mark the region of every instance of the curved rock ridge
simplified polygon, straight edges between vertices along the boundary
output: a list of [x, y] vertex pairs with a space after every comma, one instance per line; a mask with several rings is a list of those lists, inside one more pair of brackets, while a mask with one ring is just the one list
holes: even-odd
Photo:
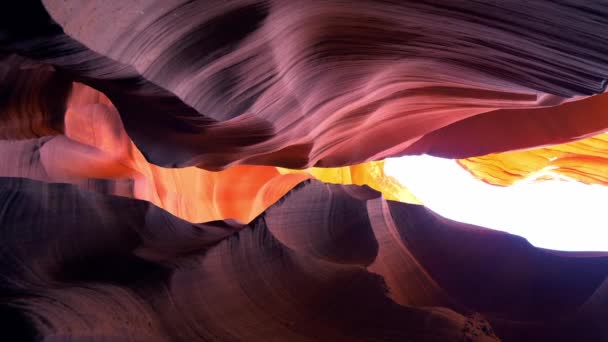
[[248, 225], [219, 221], [192, 225], [144, 201], [89, 192], [68, 184], [54, 184], [16, 178], [0, 178], [2, 254], [0, 261], [1, 318], [13, 321], [2, 333], [13, 338], [44, 338], [56, 341], [102, 339], [117, 339], [131, 341], [198, 340], [219, 341], [354, 341], [533, 341], [604, 340], [608, 333], [604, 324], [608, 256], [599, 254], [555, 253], [534, 248], [520, 237], [445, 220], [421, 206], [388, 201], [367, 187], [330, 185], [311, 180], [301, 184]]
[[574, 142], [531, 150], [507, 152], [458, 160], [459, 164], [476, 177], [483, 181], [493, 185], [508, 186], [523, 180], [533, 180], [537, 181], [557, 179], [565, 177], [587, 184], [593, 184], [608, 185], [608, 134], [604, 133], [592, 137]]
[[454, 159], [462, 159], [515, 150], [525, 150], [535, 147], [539, 148], [559, 144], [563, 144], [597, 135], [608, 130], [596, 128], [608, 125], [608, 116], [605, 111], [608, 106], [608, 94], [603, 94], [553, 107], [531, 109], [518, 111], [508, 110], [498, 110], [457, 122], [436, 131], [424, 137], [411, 147], [410, 153], [425, 153], [436, 156]]
[[422, 202], [410, 191], [395, 178], [388, 175], [384, 172], [384, 161], [372, 161], [361, 164], [335, 168], [313, 168], [302, 170], [298, 170], [279, 168], [278, 169], [281, 174], [307, 173], [311, 175], [316, 179], [326, 183], [335, 184], [343, 184], [366, 185], [377, 191], [381, 192], [385, 199], [414, 204], [422, 204]]
[[[181, 218], [198, 222], [231, 218], [246, 222], [250, 221], [297, 184], [311, 176], [329, 183], [368, 185], [382, 192], [387, 199], [416, 203], [420, 203], [409, 191], [393, 178], [385, 175], [383, 171], [383, 162], [374, 162], [342, 168], [316, 168], [300, 171], [264, 166], [237, 165], [218, 172], [212, 172], [193, 167], [177, 169], [164, 168], [148, 163], [126, 134], [119, 115], [111, 101], [102, 93], [80, 83], [73, 83], [67, 104], [65, 115], [61, 114], [57, 132], [50, 131], [51, 125], [39, 125], [44, 133], [57, 135], [36, 138], [35, 130], [29, 132], [30, 139], [14, 140], [0, 140], [0, 176], [24, 177], [51, 182], [68, 182], [95, 191], [147, 200]], [[6, 132], [24, 132], [26, 138], [31, 126], [31, 116], [23, 116], [12, 119], [13, 129]]]
[[[546, 128], [570, 116], [559, 111], [551, 115], [533, 115], [530, 108], [553, 106], [604, 92], [608, 75], [608, 39], [603, 33], [608, 27], [608, 8], [601, 4], [521, 2], [466, 2], [452, 3], [361, 1], [346, 4], [340, 1], [156, 1], [90, 2], [45, 0], [44, 4], [26, 0], [5, 13], [13, 13], [0, 27], [0, 52], [15, 53], [55, 67], [61, 74], [104, 92], [118, 108], [130, 137], [150, 162], [163, 166], [196, 166], [216, 170], [235, 164], [259, 164], [296, 168], [342, 166], [413, 153], [449, 154], [468, 157], [494, 152], [568, 141], [608, 128], [606, 120], [596, 121], [597, 113], [579, 113], [580, 125], [554, 130]], [[476, 131], [474, 119], [484, 120], [484, 130], [491, 132], [504, 128], [499, 121], [481, 119], [502, 110], [527, 130], [526, 121], [541, 123], [525, 133], [485, 145], [484, 134]], [[460, 140], [432, 138], [454, 123], [461, 126], [456, 133], [472, 132], [469, 144], [484, 145], [484, 151], [449, 147]]]
[[[193, 167], [178, 169], [164, 168], [148, 163], [126, 134], [118, 113], [110, 100], [100, 92], [76, 82], [72, 87], [65, 111], [55, 132], [41, 119], [31, 116], [8, 117], [12, 123], [6, 131], [16, 133], [24, 131], [23, 136], [30, 138], [18, 140], [0, 140], [0, 176], [23, 177], [50, 182], [67, 182], [98, 192], [147, 200], [181, 218], [197, 222], [232, 218], [244, 222], [249, 222], [301, 181], [310, 178], [307, 174], [281, 174], [275, 167], [238, 165], [219, 172], [213, 172]], [[45, 134], [57, 133], [53, 136], [45, 135], [35, 139], [35, 131], [28, 131], [32, 126], [32, 122], [41, 124], [38, 128]]]

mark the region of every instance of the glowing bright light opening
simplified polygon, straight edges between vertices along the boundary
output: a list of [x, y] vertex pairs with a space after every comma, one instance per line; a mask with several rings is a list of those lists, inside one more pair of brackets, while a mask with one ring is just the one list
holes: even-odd
[[522, 236], [535, 246], [554, 250], [575, 251], [608, 251], [608, 187], [596, 185], [587, 185], [573, 181], [563, 181], [520, 182], [510, 187], [500, 187], [487, 184], [475, 178], [461, 167], [453, 160], [438, 158], [424, 155], [387, 159], [385, 163], [385, 173], [396, 178], [426, 205], [430, 209], [447, 218], [463, 222], [503, 231]]

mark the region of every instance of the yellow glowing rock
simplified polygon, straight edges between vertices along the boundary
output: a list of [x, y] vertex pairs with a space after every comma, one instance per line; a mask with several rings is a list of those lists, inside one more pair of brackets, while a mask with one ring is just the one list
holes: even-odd
[[338, 184], [345, 184], [366, 185], [382, 193], [385, 199], [416, 204], [423, 204], [412, 193], [394, 178], [384, 173], [384, 161], [373, 161], [352, 166], [332, 168], [311, 168], [303, 170], [296, 170], [281, 168], [277, 168], [281, 174], [307, 173], [319, 180], [327, 183]]
[[476, 177], [483, 181], [493, 185], [508, 186], [520, 180], [544, 180], [565, 177], [589, 184], [597, 184], [608, 185], [608, 134], [604, 133], [589, 138], [565, 144], [535, 149], [494, 154], [458, 160], [459, 164]]

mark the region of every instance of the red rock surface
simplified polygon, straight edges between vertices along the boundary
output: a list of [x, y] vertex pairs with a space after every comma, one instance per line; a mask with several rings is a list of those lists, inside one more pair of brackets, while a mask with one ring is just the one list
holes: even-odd
[[608, 129], [603, 111], [608, 73], [608, 8], [600, 3], [509, 2], [271, 1], [185, 1], [177, 0], [81, 1], [24, 1], [0, 5], [0, 321], [6, 340], [256, 341], [608, 341], [608, 254], [554, 252], [535, 248], [522, 238], [441, 218], [422, 206], [388, 201], [368, 187], [322, 184], [306, 174], [281, 174], [276, 167], [347, 166], [391, 156], [420, 153], [461, 158], [572, 141]]
[[[50, 182], [69, 182], [93, 191], [137, 198], [149, 201], [182, 218], [195, 222], [202, 222], [229, 218], [249, 222], [301, 181], [310, 178], [307, 174], [282, 174], [273, 166], [236, 166], [221, 172], [212, 172], [193, 167], [178, 169], [164, 168], [148, 163], [126, 134], [117, 111], [107, 97], [95, 90], [80, 84], [74, 84], [64, 117], [64, 124], [60, 129], [64, 134], [19, 140], [0, 140], [0, 176], [23, 177]], [[29, 128], [31, 124], [29, 118], [25, 120], [15, 121], [13, 127]], [[18, 128], [10, 132], [19, 132]], [[38, 132], [29, 132], [31, 136]]]
[[[604, 92], [608, 73], [608, 44], [600, 28], [608, 26], [603, 5], [590, 9], [572, 4], [533, 4], [484, 2], [448, 4], [409, 3], [393, 4], [376, 1], [360, 1], [345, 7], [342, 2], [276, 1], [270, 3], [186, 1], [44, 1], [52, 20], [41, 6], [23, 9], [37, 20], [8, 22], [4, 49], [59, 68], [62, 73], [104, 92], [118, 108], [127, 132], [149, 161], [162, 166], [198, 166], [216, 170], [236, 163], [271, 165], [293, 168], [341, 166], [410, 153], [434, 152], [433, 146], [422, 149], [414, 144], [431, 133], [457, 123], [464, 125], [464, 132], [475, 131], [470, 120], [479, 117], [490, 132], [503, 129], [503, 122], [481, 119], [499, 109], [506, 110], [513, 122], [528, 116], [540, 120], [540, 126], [526, 134], [509, 136], [508, 142], [519, 148], [566, 141], [607, 129], [608, 124], [593, 113], [578, 113], [577, 118], [584, 124], [547, 131], [553, 122], [567, 120], [569, 114], [559, 111], [549, 116], [529, 115], [529, 108], [550, 106]], [[508, 149], [498, 141], [483, 153], [455, 147], [453, 154], [463, 158]], [[556, 35], [551, 22], [558, 22], [560, 35]], [[449, 138], [431, 144], [452, 144]]]
[[[249, 222], [301, 181], [313, 177], [330, 183], [368, 185], [382, 192], [387, 199], [416, 203], [421, 203], [393, 178], [385, 175], [383, 171], [383, 162], [375, 162], [339, 168], [314, 168], [306, 170], [293, 170], [266, 166], [238, 165], [219, 172], [208, 171], [194, 167], [176, 169], [159, 167], [148, 162], [127, 136], [116, 109], [108, 98], [100, 92], [76, 82], [72, 87], [62, 127], [45, 133], [57, 135], [18, 141], [0, 139], [0, 176], [24, 177], [51, 182], [69, 182], [90, 190], [147, 200], [181, 218], [196, 222], [225, 219], [235, 219], [245, 222]], [[27, 131], [30, 124], [29, 117], [14, 119], [13, 126]], [[19, 132], [18, 128], [11, 132]]]

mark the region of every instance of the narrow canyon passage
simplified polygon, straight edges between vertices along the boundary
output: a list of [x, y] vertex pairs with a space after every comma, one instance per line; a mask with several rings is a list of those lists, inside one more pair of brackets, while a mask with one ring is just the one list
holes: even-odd
[[608, 190], [608, 93], [608, 7], [600, 2], [435, 1], [165, 0], [91, 1], [27, 0], [0, 3], [0, 341], [559, 341], [608, 341], [608, 251], [604, 205]]

